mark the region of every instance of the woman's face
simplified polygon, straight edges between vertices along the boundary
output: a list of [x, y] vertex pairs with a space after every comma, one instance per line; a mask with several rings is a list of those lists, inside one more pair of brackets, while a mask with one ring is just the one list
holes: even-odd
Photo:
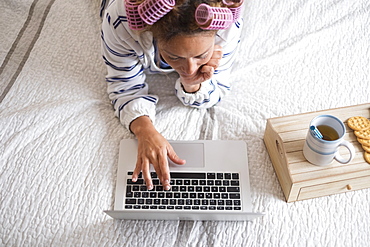
[[214, 47], [214, 34], [201, 35], [197, 35], [187, 36], [176, 36], [169, 41], [165, 42], [158, 42], [158, 48], [160, 53], [162, 57], [171, 67], [177, 71], [182, 78], [191, 78], [195, 76], [199, 70], [202, 65], [206, 64], [211, 58], [213, 53]]

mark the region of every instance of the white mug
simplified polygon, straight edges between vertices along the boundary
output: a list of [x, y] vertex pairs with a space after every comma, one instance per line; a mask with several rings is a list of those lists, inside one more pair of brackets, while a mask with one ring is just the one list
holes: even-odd
[[[342, 121], [335, 117], [330, 115], [319, 115], [312, 120], [307, 135], [304, 145], [303, 149], [303, 153], [306, 159], [311, 163], [315, 165], [322, 166], [326, 166], [330, 164], [335, 160], [343, 164], [351, 162], [355, 155], [355, 150], [353, 145], [344, 139], [346, 131], [345, 127]], [[348, 159], [343, 158], [339, 152], [339, 148], [342, 146], [347, 148], [350, 154]]]

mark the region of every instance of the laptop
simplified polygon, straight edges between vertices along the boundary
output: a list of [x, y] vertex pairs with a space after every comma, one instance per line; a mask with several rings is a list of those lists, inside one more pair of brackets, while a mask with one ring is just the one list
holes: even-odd
[[132, 182], [131, 177], [136, 164], [137, 154], [137, 141], [133, 139], [125, 139], [120, 142], [114, 209], [105, 211], [111, 217], [117, 219], [156, 220], [194, 220], [227, 221], [250, 221], [264, 214], [252, 211], [247, 150], [247, 144], [243, 141], [217, 140], [169, 141], [179, 157], [186, 160], [186, 165], [178, 165], [169, 161], [171, 180], [171, 189], [167, 191], [163, 189], [152, 166], [151, 174], [154, 186], [153, 190], [147, 190], [142, 176], [136, 182]]

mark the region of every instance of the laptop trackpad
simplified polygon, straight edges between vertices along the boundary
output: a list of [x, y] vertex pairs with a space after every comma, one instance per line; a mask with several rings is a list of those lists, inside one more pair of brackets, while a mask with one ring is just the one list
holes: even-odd
[[173, 162], [169, 159], [169, 166], [172, 167], [205, 167], [204, 163], [204, 144], [202, 143], [171, 143], [172, 146], [179, 157], [186, 160], [186, 164], [184, 165], [178, 165]]

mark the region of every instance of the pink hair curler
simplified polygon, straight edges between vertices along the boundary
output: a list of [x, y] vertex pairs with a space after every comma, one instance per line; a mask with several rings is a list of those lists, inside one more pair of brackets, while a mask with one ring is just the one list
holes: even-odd
[[231, 10], [227, 8], [217, 7], [210, 7], [209, 5], [205, 4], [200, 4], [197, 8], [195, 14], [195, 18], [200, 28], [207, 30], [216, 30], [227, 29], [233, 22], [233, 16]]
[[175, 5], [175, 0], [145, 0], [144, 2], [139, 5], [138, 10], [141, 17], [147, 24], [152, 25], [161, 18], [165, 15], [172, 10]]
[[128, 24], [131, 29], [134, 30], [141, 30], [145, 28], [146, 27], [146, 23], [144, 22], [139, 14], [138, 9], [138, 5], [135, 0], [124, 0]]
[[240, 18], [243, 2], [244, 4], [244, 0], [223, 0], [223, 2], [231, 11], [233, 15], [233, 21], [235, 21]]

